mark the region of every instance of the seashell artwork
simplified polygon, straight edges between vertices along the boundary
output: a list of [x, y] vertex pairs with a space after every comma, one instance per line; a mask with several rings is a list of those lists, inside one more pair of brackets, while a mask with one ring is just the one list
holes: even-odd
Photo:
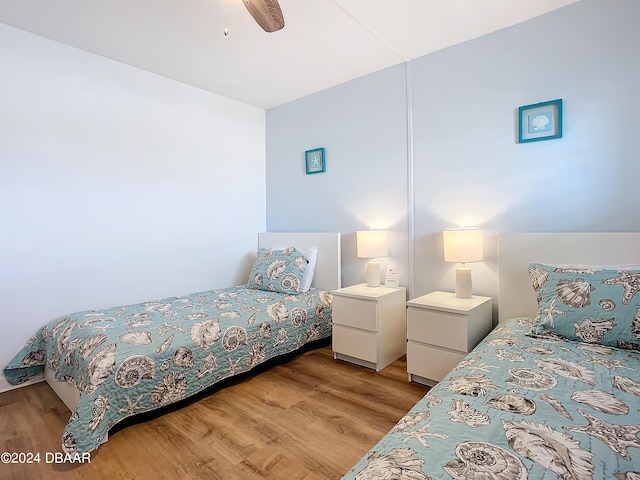
[[560, 479], [583, 479], [592, 478], [594, 467], [590, 462], [594, 455], [581, 447], [579, 442], [573, 439], [570, 435], [556, 431], [548, 426], [526, 420], [519, 422], [503, 421], [503, 426], [508, 443], [513, 450], [529, 460], [539, 464], [555, 473]]
[[238, 326], [230, 326], [225, 332], [222, 338], [222, 344], [223, 348], [227, 351], [232, 351], [242, 345], [246, 346], [248, 341], [246, 329]]
[[264, 284], [264, 278], [262, 274], [263, 273], [257, 273], [254, 278], [253, 281], [259, 286], [263, 286]]
[[486, 396], [488, 391], [497, 390], [498, 388], [491, 379], [482, 374], [468, 374], [461, 377], [454, 377], [449, 379], [448, 389], [459, 394], [473, 396], [473, 397]]
[[252, 368], [261, 363], [265, 361], [266, 353], [266, 346], [261, 343], [254, 343], [251, 347], [248, 355], [246, 359], [246, 363], [249, 368]]
[[556, 293], [563, 304], [573, 307], [584, 307], [591, 304], [591, 291], [596, 290], [592, 285], [580, 278], [573, 280], [559, 280], [556, 287]]
[[125, 359], [118, 367], [115, 374], [115, 380], [116, 384], [123, 388], [130, 388], [136, 385], [143, 379], [153, 379], [155, 372], [155, 364], [152, 358], [145, 355], [132, 355]]
[[521, 354], [502, 349], [496, 349], [496, 358], [500, 360], [514, 362], [523, 362], [525, 357]]
[[254, 325], [256, 318], [256, 313], [253, 313], [247, 320], [246, 324], [249, 326], [250, 326]]
[[302, 272], [304, 272], [308, 263], [308, 260], [303, 256], [296, 256], [293, 262], [295, 267]]
[[571, 400], [584, 404], [599, 412], [615, 415], [626, 415], [629, 411], [629, 407], [617, 397], [600, 389], [591, 389], [589, 390], [583, 390], [574, 392], [571, 396]]
[[535, 413], [536, 409], [536, 403], [532, 400], [521, 396], [510, 394], [498, 394], [487, 402], [487, 405], [493, 408], [509, 412], [517, 413], [523, 415], [531, 415]]
[[560, 414], [569, 419], [572, 420], [572, 418], [568, 411], [561, 402], [556, 399], [553, 395], [545, 394], [539, 395], [539, 399], [549, 404], [553, 408]]
[[602, 284], [611, 285], [619, 285], [623, 287], [623, 291], [622, 304], [625, 305], [629, 304], [631, 300], [640, 290], [640, 273], [633, 273], [629, 271], [621, 271], [617, 276], [602, 281]]
[[551, 348], [540, 346], [533, 345], [531, 346], [522, 347], [522, 351], [523, 351], [540, 355], [549, 355], [554, 353], [554, 352]]
[[40, 365], [44, 365], [45, 360], [46, 356], [46, 350], [42, 349], [36, 351], [28, 353], [22, 360], [22, 365], [27, 366]]
[[117, 345], [114, 343], [106, 346], [92, 358], [88, 366], [88, 371], [89, 375], [88, 382], [89, 384], [85, 386], [85, 392], [90, 394], [113, 373], [115, 366], [115, 354]]
[[153, 391], [150, 395], [151, 402], [157, 406], [166, 405], [182, 399], [185, 397], [187, 386], [187, 381], [183, 374], [171, 373], [162, 379], [162, 382], [156, 385]]
[[160, 355], [164, 355], [168, 350], [172, 343], [174, 338], [174, 333], [172, 333], [169, 337], [162, 342], [156, 349], [156, 353]]
[[400, 433], [408, 429], [412, 428], [428, 419], [430, 415], [430, 411], [417, 411], [415, 412], [411, 412], [406, 415], [391, 429], [389, 433]]
[[105, 342], [107, 338], [107, 334], [101, 333], [103, 334], [95, 334], [90, 337], [80, 346], [79, 351], [81, 357], [86, 358], [100, 345]]
[[601, 299], [598, 303], [603, 310], [609, 312], [615, 310], [616, 306], [615, 302], [611, 299]]
[[64, 432], [62, 440], [62, 447], [63, 451], [67, 454], [74, 455], [77, 451], [77, 444], [75, 438], [71, 432]]
[[601, 441], [613, 451], [618, 456], [626, 460], [631, 461], [631, 457], [628, 451], [629, 447], [640, 448], [640, 441], [637, 436], [640, 432], [640, 425], [622, 425], [610, 423], [603, 419], [598, 418], [581, 409], [577, 409], [578, 413], [586, 419], [589, 424], [584, 427], [565, 427], [567, 430], [579, 433], [583, 433], [594, 437]]
[[613, 386], [619, 390], [627, 393], [631, 393], [637, 396], [640, 396], [640, 382], [637, 382], [628, 377], [624, 376], [615, 376], [611, 378]]
[[280, 286], [284, 291], [288, 290], [299, 291], [300, 287], [300, 279], [296, 275], [288, 273], [283, 275], [280, 280]]
[[190, 332], [191, 339], [202, 349], [205, 350], [211, 347], [214, 343], [220, 339], [221, 335], [221, 331], [218, 319], [210, 319], [203, 322], [197, 323], [192, 326]]
[[289, 316], [289, 312], [284, 302], [280, 301], [266, 307], [266, 311], [269, 317], [277, 323], [281, 323], [285, 321]]
[[451, 409], [448, 413], [451, 419], [451, 421], [461, 423], [473, 428], [484, 425], [489, 425], [491, 421], [489, 415], [476, 409], [471, 408], [469, 404], [461, 400], [453, 400], [451, 403]]
[[538, 367], [549, 372], [571, 379], [583, 382], [594, 386], [596, 383], [595, 373], [582, 365], [566, 360], [558, 358], [548, 358], [546, 359], [535, 359], [535, 362]]
[[590, 352], [602, 355], [613, 355], [616, 353], [610, 348], [605, 346], [594, 344], [581, 344], [577, 346], [577, 348], [586, 352]]
[[634, 317], [632, 321], [631, 327], [631, 331], [632, 333], [635, 337], [640, 339], [640, 308], [638, 308]]
[[308, 342], [314, 341], [319, 339], [321, 334], [320, 324], [317, 322], [313, 322], [306, 330], [304, 334], [304, 339], [305, 343]]
[[233, 319], [241, 318], [241, 314], [236, 311], [228, 311], [226, 312], [221, 312], [219, 317]]
[[289, 261], [280, 259], [279, 260], [275, 260], [267, 266], [266, 275], [268, 279], [273, 280], [280, 277], [285, 270], [288, 265], [289, 265]]
[[196, 376], [197, 380], [202, 378], [213, 371], [218, 365], [216, 356], [212, 354], [208, 354], [203, 360], [200, 368]]
[[323, 305], [317, 305], [315, 311], [315, 317], [319, 319], [323, 319], [325, 318], [327, 314], [327, 310], [325, 306]]
[[290, 316], [292, 324], [296, 327], [298, 327], [307, 321], [308, 314], [306, 310], [302, 308], [298, 307], [294, 307], [291, 311]]
[[149, 302], [141, 304], [147, 312], [154, 312], [163, 313], [169, 311], [172, 307], [171, 303], [155, 302]]
[[523, 464], [517, 457], [501, 447], [484, 442], [465, 441], [458, 444], [455, 449], [455, 455], [459, 458], [449, 462], [441, 467], [454, 479], [459, 480], [527, 480], [528, 476], [526, 469]]
[[99, 395], [93, 401], [91, 409], [92, 417], [87, 430], [92, 433], [95, 431], [99, 424], [103, 419], [105, 414], [110, 407], [108, 397], [104, 395]]
[[281, 328], [277, 331], [272, 348], [275, 348], [280, 345], [285, 343], [286, 342], [288, 338], [288, 334], [286, 330], [287, 329]]
[[272, 328], [270, 323], [266, 322], [261, 322], [258, 327], [258, 333], [260, 338], [269, 339], [272, 335]]
[[193, 367], [194, 363], [194, 358], [192, 352], [189, 348], [183, 346], [178, 348], [173, 355], [173, 361], [175, 365], [181, 368], [189, 368]]
[[601, 343], [604, 341], [605, 333], [612, 330], [616, 325], [613, 318], [609, 319], [604, 319], [592, 320], [588, 318], [584, 318], [582, 322], [574, 322], [573, 324], [576, 336], [586, 343]]
[[[431, 477], [425, 474], [422, 470], [423, 460], [418, 457], [414, 451], [408, 448], [396, 448], [386, 452], [373, 452], [368, 455], [366, 467], [360, 472], [356, 478], [361, 479], [392, 479], [431, 480]], [[398, 471], [402, 472], [402, 476], [398, 476]]]
[[534, 291], [539, 291], [543, 284], [547, 281], [549, 276], [549, 272], [545, 269], [537, 267], [529, 267], [528, 271]]
[[67, 349], [67, 344], [72, 334], [76, 327], [76, 322], [71, 322], [66, 325], [64, 329], [57, 339], [58, 352], [61, 354]]
[[184, 319], [187, 321], [193, 321], [202, 319], [207, 317], [208, 315], [207, 313], [201, 312], [195, 312], [197, 313], [193, 313], [185, 315], [184, 314]]
[[509, 369], [510, 377], [505, 381], [511, 383], [512, 383], [520, 387], [532, 390], [548, 390], [554, 388], [557, 384], [557, 380], [552, 376], [546, 373], [536, 369], [527, 368]]
[[119, 337], [122, 342], [127, 343], [133, 345], [144, 345], [152, 343], [151, 333], [147, 331], [132, 331], [121, 335]]

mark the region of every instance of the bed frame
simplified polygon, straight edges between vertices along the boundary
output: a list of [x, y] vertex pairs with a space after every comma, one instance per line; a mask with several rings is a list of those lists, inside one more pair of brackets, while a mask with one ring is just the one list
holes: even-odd
[[[318, 258], [312, 286], [319, 289], [331, 291], [341, 287], [341, 242], [339, 233], [323, 233], [307, 232], [302, 233], [286, 232], [263, 232], [258, 234], [258, 248], [285, 248], [292, 245], [300, 249], [304, 249], [317, 246], [318, 252]], [[74, 412], [80, 397], [80, 392], [72, 383], [56, 381], [54, 371], [45, 366], [45, 380], [72, 413]]]
[[600, 265], [618, 265], [627, 264], [640, 265], [640, 233], [507, 233], [498, 235], [499, 292], [498, 297], [498, 309], [499, 321], [522, 316], [535, 316], [537, 308], [537, 302], [529, 279], [527, 267], [532, 262], [557, 264]]

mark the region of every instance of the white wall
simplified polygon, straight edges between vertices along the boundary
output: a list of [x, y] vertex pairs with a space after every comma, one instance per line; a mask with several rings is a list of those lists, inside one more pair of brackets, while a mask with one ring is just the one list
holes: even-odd
[[[485, 262], [473, 265], [475, 293], [497, 296], [495, 233], [513, 231], [640, 231], [640, 196], [636, 194], [640, 172], [640, 139], [636, 119], [640, 96], [640, 64], [637, 47], [640, 43], [640, 3], [635, 0], [584, 0], [493, 34], [416, 59], [405, 70], [402, 65], [376, 73], [267, 111], [267, 225], [295, 229], [315, 226], [343, 233], [343, 285], [355, 283], [364, 279], [364, 262], [356, 258], [354, 232], [365, 225], [355, 213], [365, 205], [368, 212], [380, 211], [394, 219], [393, 232], [399, 237], [409, 224], [407, 241], [390, 248], [391, 261], [406, 271], [415, 270], [415, 282], [402, 278], [414, 297], [435, 289], [454, 290], [455, 265], [443, 263], [441, 229], [463, 225], [484, 227], [488, 233]], [[558, 98], [564, 99], [564, 139], [517, 145], [517, 107]], [[302, 150], [318, 145], [328, 148], [328, 172], [312, 179], [300, 174]], [[272, 199], [289, 187], [284, 179], [292, 180], [291, 209]], [[406, 83], [411, 86], [408, 105], [405, 100]], [[412, 182], [401, 182], [413, 170]], [[413, 139], [409, 150], [403, 139]]]
[[[244, 283], [257, 243], [257, 232], [265, 230], [265, 111], [258, 109], [17, 30], [0, 24], [0, 254], [2, 258], [0, 270], [0, 366], [4, 366], [40, 326], [60, 315], [84, 309], [107, 307]], [[6, 386], [4, 376], [0, 376], [0, 390]]]

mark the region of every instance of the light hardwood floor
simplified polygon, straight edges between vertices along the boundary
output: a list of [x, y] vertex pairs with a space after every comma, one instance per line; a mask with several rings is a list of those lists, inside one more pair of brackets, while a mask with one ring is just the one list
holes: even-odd
[[40, 453], [40, 464], [0, 464], [0, 479], [169, 479], [201, 479], [250, 480], [254, 479], [313, 480], [340, 479], [427, 391], [427, 387], [408, 382], [404, 357], [379, 373], [333, 359], [330, 346], [321, 346], [258, 373], [252, 373], [230, 382], [210, 394], [182, 404], [180, 409], [165, 410], [158, 414], [135, 417], [137, 421], [118, 426], [111, 432], [109, 441], [91, 454], [91, 462], [79, 465], [46, 463], [47, 452], [58, 452], [61, 434], [71, 413], [44, 382], [0, 394], [0, 452]]

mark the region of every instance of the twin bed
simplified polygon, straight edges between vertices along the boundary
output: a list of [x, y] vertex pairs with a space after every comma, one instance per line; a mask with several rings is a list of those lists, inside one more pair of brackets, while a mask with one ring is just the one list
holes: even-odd
[[105, 309], [79, 312], [58, 318], [39, 330], [3, 371], [11, 384], [19, 384], [44, 373], [48, 383], [69, 408], [72, 414], [62, 436], [62, 448], [67, 453], [88, 453], [107, 441], [109, 429], [127, 417], [160, 408], [187, 398], [226, 378], [246, 372], [268, 360], [287, 354], [331, 335], [331, 291], [340, 287], [341, 268], [340, 235], [336, 233], [260, 233], [258, 239], [258, 252], [247, 285], [199, 292], [188, 295]]
[[499, 236], [499, 324], [466, 358], [423, 398], [344, 476], [344, 480], [457, 479], [473, 480], [576, 479], [640, 479], [640, 267], [640, 233], [606, 234], [507, 234]]
[[[640, 234], [508, 234], [499, 236], [499, 325], [452, 371], [422, 399], [344, 476], [344, 480], [447, 479], [507, 480], [522, 479], [640, 479]], [[42, 328], [4, 370], [9, 380], [17, 384], [47, 369], [47, 380], [73, 412], [61, 439], [65, 452], [90, 452], [107, 440], [109, 428], [125, 418], [184, 399], [223, 379], [249, 370], [254, 366], [331, 334], [331, 290], [340, 287], [340, 240], [338, 234], [260, 234], [258, 255], [248, 285], [97, 311], [82, 312], [63, 317]], [[301, 293], [286, 291], [296, 285], [295, 278], [284, 282], [285, 293], [274, 292], [269, 280], [275, 268], [279, 280], [289, 273], [280, 263], [272, 268], [273, 261], [295, 253], [289, 245], [301, 252], [317, 246], [318, 254], [314, 288]]]

